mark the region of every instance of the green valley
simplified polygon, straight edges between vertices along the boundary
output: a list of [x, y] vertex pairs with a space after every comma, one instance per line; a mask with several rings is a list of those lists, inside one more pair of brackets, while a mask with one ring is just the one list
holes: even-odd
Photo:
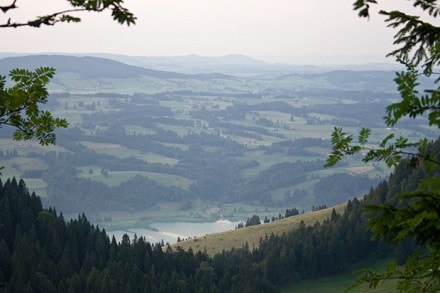
[[[323, 169], [330, 146], [329, 136], [335, 125], [355, 130], [362, 125], [369, 125], [378, 137], [387, 133], [400, 133], [416, 139], [434, 134], [417, 123], [406, 124], [398, 129], [383, 129], [381, 118], [384, 106], [398, 97], [393, 89], [393, 72], [373, 71], [338, 71], [270, 76], [232, 76], [221, 74], [185, 74], [150, 70], [96, 57], [79, 57], [48, 55], [2, 58], [0, 68], [5, 71], [15, 66], [31, 68], [44, 64], [57, 68], [57, 75], [49, 87], [51, 95], [47, 106], [55, 116], [67, 119], [70, 125], [67, 130], [58, 130], [56, 147], [42, 148], [33, 142], [12, 142], [7, 126], [2, 131], [0, 153], [4, 177], [25, 178], [28, 187], [42, 195], [44, 204], [54, 206], [68, 216], [84, 212], [103, 227], [119, 227], [126, 217], [157, 219], [155, 211], [166, 205], [188, 221], [214, 221], [222, 217], [235, 221], [245, 220], [250, 214], [224, 208], [228, 205], [252, 205], [251, 210], [269, 211], [260, 216], [276, 216], [288, 206], [307, 211], [318, 205], [331, 206], [363, 194], [389, 172], [379, 162], [363, 166], [354, 157], [331, 169]], [[211, 207], [220, 209], [217, 214], [204, 213]], [[112, 218], [112, 223], [99, 221]], [[119, 220], [121, 214], [128, 213]]]

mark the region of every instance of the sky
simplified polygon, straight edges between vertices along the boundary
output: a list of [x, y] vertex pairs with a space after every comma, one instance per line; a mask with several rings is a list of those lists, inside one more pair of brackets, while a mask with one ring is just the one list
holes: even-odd
[[[97, 52], [141, 56], [179, 56], [193, 54], [204, 56], [220, 56], [230, 54], [243, 54], [253, 58], [275, 63], [306, 64], [360, 64], [370, 62], [393, 62], [391, 58], [386, 59], [385, 55], [392, 50], [393, 29], [386, 28], [383, 16], [378, 15], [376, 6], [370, 19], [359, 18], [352, 8], [353, 0], [124, 0], [125, 5], [137, 16], [136, 26], [119, 25], [111, 19], [110, 13], [84, 13], [78, 14], [82, 19], [81, 24], [58, 24], [52, 27], [34, 28], [0, 29], [0, 52], [38, 53], [49, 52], [78, 53]], [[19, 8], [6, 14], [0, 13], [0, 22], [4, 23], [7, 18], [26, 20], [32, 15], [43, 15], [66, 7], [64, 0], [17, 0]], [[394, 1], [394, 9], [407, 9], [407, 1]], [[0, 0], [0, 6], [11, 1]]]

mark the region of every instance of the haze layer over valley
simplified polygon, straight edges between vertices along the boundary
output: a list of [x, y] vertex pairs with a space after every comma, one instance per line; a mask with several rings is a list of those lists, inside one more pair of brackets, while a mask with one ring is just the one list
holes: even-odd
[[[2, 164], [6, 166], [3, 175], [24, 178], [29, 189], [42, 196], [45, 206], [54, 206], [68, 216], [85, 212], [93, 222], [108, 228], [148, 228], [151, 223], [163, 220], [209, 222], [225, 219], [235, 222], [243, 221], [255, 214], [268, 218], [276, 217], [288, 207], [308, 211], [315, 207], [334, 205], [362, 195], [388, 173], [379, 162], [367, 165], [350, 158], [336, 168], [323, 169], [330, 147], [330, 133], [336, 125], [356, 131], [362, 124], [372, 128], [377, 136], [389, 133], [400, 133], [415, 138], [434, 135], [417, 123], [400, 124], [398, 129], [385, 129], [382, 123], [383, 109], [396, 97], [393, 71], [364, 70], [341, 70], [327, 71], [323, 68], [276, 66], [242, 56], [215, 58], [207, 66], [212, 72], [204, 73], [200, 67], [204, 59], [200, 57], [194, 68], [199, 73], [178, 73], [139, 67], [100, 57], [55, 55], [33, 55], [0, 59], [2, 74], [16, 67], [32, 69], [42, 65], [57, 68], [56, 76], [49, 86], [50, 94], [48, 107], [54, 114], [69, 121], [69, 129], [57, 131], [57, 146], [41, 148], [34, 142], [15, 143], [10, 140], [11, 134], [6, 127], [2, 130], [1, 148]], [[190, 56], [170, 65], [190, 64], [196, 57]], [[132, 60], [133, 57], [118, 56], [118, 60]], [[228, 70], [238, 75], [227, 74]]]

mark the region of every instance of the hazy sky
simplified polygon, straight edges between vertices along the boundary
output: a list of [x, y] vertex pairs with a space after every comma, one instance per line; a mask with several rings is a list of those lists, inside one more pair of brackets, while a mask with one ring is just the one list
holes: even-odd
[[[218, 56], [228, 54], [243, 54], [266, 61], [302, 64], [309, 63], [361, 63], [369, 61], [383, 61], [385, 56], [391, 49], [393, 31], [387, 28], [383, 21], [383, 17], [376, 14], [369, 20], [359, 18], [352, 8], [352, 0], [125, 0], [126, 5], [139, 17], [135, 26], [122, 26], [112, 21], [109, 13], [80, 14], [83, 20], [81, 24], [59, 24], [54, 27], [39, 28], [0, 29], [0, 52], [98, 52], [148, 56], [166, 56], [196, 54], [206, 56]], [[24, 19], [31, 14], [41, 15], [59, 8], [63, 7], [64, 0], [18, 0], [19, 9], [6, 15], [7, 17]], [[400, 3], [394, 5], [405, 5], [407, 1], [392, 1]], [[6, 19], [4, 14], [0, 13], [1, 23]], [[0, 0], [1, 5], [11, 1]]]

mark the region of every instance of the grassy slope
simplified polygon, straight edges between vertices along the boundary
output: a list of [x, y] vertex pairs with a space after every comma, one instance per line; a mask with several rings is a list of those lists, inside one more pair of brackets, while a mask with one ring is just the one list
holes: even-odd
[[[173, 244], [171, 247], [175, 248], [179, 246], [188, 251], [190, 247], [195, 251], [205, 251], [211, 256], [224, 250], [229, 250], [242, 247], [247, 242], [250, 248], [258, 246], [261, 237], [273, 233], [278, 235], [283, 233], [287, 233], [299, 225], [302, 220], [307, 225], [312, 225], [318, 221], [322, 222], [331, 215], [333, 208], [339, 213], [343, 213], [347, 203], [343, 203], [336, 206], [321, 210], [307, 213], [265, 224], [212, 234], [197, 238], [188, 240]], [[385, 269], [389, 260], [381, 260], [372, 262], [368, 261], [362, 262], [353, 266], [353, 272], [338, 275], [323, 277], [311, 280], [305, 280], [282, 289], [284, 293], [293, 292], [338, 293], [343, 292], [354, 284], [357, 276], [361, 269], [366, 267], [381, 270]], [[375, 289], [369, 288], [367, 284], [363, 284], [350, 290], [349, 292], [373, 292], [377, 293], [386, 292], [397, 292], [395, 281], [383, 282]]]
[[319, 221], [321, 222], [330, 216], [334, 207], [337, 213], [343, 213], [346, 203], [344, 203], [333, 207], [313, 212], [303, 214], [269, 223], [219, 233], [211, 234], [173, 244], [172, 247], [180, 247], [187, 250], [191, 247], [195, 251], [205, 251], [211, 256], [221, 252], [223, 250], [230, 250], [233, 248], [242, 248], [247, 241], [250, 248], [257, 247], [259, 244], [260, 239], [272, 233], [276, 235], [289, 232], [296, 227], [303, 221], [307, 225], [312, 225]]

